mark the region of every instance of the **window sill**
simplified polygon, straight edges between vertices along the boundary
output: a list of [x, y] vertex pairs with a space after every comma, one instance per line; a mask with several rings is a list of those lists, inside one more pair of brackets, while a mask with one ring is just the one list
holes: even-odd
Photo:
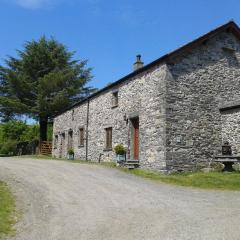
[[118, 107], [118, 105], [113, 105], [111, 108], [113, 109]]
[[104, 152], [109, 151], [113, 151], [112, 148], [106, 148], [102, 151], [106, 151]]

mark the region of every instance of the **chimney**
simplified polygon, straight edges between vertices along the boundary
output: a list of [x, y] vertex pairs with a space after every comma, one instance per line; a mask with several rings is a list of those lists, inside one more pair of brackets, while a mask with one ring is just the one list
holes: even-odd
[[135, 71], [143, 67], [144, 65], [144, 64], [141, 60], [141, 55], [137, 55], [136, 58], [136, 62], [134, 64], [134, 71]]

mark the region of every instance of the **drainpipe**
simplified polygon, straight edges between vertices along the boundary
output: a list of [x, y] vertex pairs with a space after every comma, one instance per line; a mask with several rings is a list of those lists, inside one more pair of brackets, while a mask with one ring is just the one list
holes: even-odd
[[88, 98], [87, 103], [87, 115], [86, 130], [86, 161], [88, 161], [88, 138], [89, 134], [88, 136], [89, 122], [89, 104], [90, 102]]

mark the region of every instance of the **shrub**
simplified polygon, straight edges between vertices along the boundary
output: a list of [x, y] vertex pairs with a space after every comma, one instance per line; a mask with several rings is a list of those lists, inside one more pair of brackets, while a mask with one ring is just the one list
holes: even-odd
[[2, 124], [1, 129], [1, 134], [3, 139], [6, 140], [14, 140], [18, 141], [21, 140], [21, 137], [28, 128], [27, 124], [21, 121], [9, 121], [9, 122]]
[[68, 152], [69, 155], [74, 155], [74, 150], [73, 149], [69, 149]]
[[3, 143], [2, 144], [0, 151], [1, 154], [10, 155], [15, 155], [17, 152], [17, 141], [11, 140], [9, 140]]
[[223, 166], [225, 165], [219, 162], [214, 162], [210, 164], [211, 168], [214, 168], [212, 169], [216, 172], [222, 172], [225, 166]]
[[240, 163], [235, 163], [234, 165], [233, 163], [233, 168], [236, 172], [240, 172]]
[[126, 151], [123, 145], [121, 144], [117, 144], [116, 146], [115, 144], [114, 150], [117, 155], [124, 155]]

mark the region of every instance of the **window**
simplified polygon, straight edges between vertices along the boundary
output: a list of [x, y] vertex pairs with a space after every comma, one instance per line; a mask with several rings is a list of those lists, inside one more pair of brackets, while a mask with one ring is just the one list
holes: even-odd
[[58, 143], [58, 135], [55, 135], [54, 140], [54, 148], [57, 149]]
[[72, 149], [73, 147], [73, 132], [71, 129], [68, 133], [68, 149]]
[[118, 105], [118, 91], [116, 91], [112, 93], [112, 107], [117, 107]]
[[74, 121], [74, 114], [75, 112], [73, 108], [72, 113], [72, 121]]
[[107, 128], [105, 129], [106, 131], [106, 148], [107, 150], [111, 150], [112, 148], [112, 128]]
[[84, 146], [84, 128], [79, 128], [79, 130], [78, 135], [79, 133], [78, 140], [78, 145], [80, 146]]

